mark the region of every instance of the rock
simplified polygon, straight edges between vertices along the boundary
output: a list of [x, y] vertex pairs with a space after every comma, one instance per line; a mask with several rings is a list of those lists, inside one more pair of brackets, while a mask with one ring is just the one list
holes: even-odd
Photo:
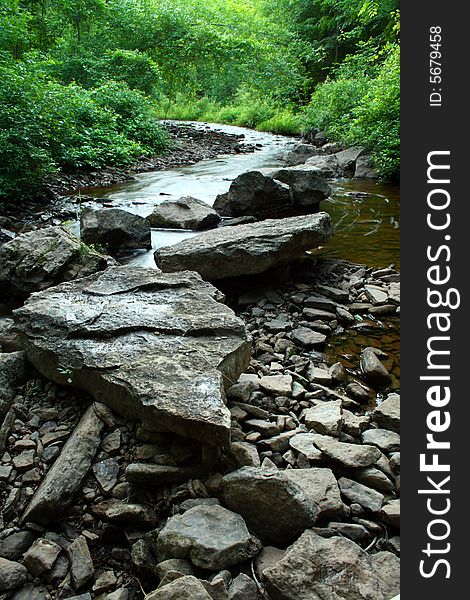
[[363, 431], [367, 428], [370, 422], [370, 417], [366, 415], [356, 415], [347, 409], [343, 409], [343, 425], [342, 430], [346, 433], [355, 437], [359, 437]]
[[303, 164], [310, 158], [314, 156], [318, 155], [319, 151], [316, 147], [310, 144], [301, 143], [297, 143], [284, 155], [283, 159], [287, 166], [294, 166], [298, 165]]
[[196, 575], [196, 570], [192, 563], [187, 560], [183, 559], [170, 559], [159, 562], [156, 568], [156, 573], [159, 579], [163, 579], [167, 572], [174, 571], [179, 573], [183, 575]]
[[276, 180], [287, 184], [290, 188], [293, 201], [293, 214], [309, 212], [317, 212], [321, 201], [329, 197], [331, 193], [331, 188], [326, 182], [324, 177], [315, 170], [301, 165], [293, 167], [277, 169], [269, 172], [270, 177]]
[[188, 196], [175, 200], [166, 199], [155, 207], [151, 215], [147, 218], [151, 226], [157, 228], [187, 229], [192, 230], [202, 230], [216, 227], [220, 220], [220, 217], [214, 209], [204, 202], [192, 197]]
[[381, 427], [398, 433], [400, 430], [400, 395], [393, 393], [388, 396], [375, 410], [373, 414], [373, 420]]
[[257, 586], [253, 580], [242, 572], [232, 581], [228, 591], [229, 595], [229, 600], [258, 600], [258, 590]]
[[201, 582], [195, 576], [183, 576], [149, 594], [146, 595], [144, 600], [213, 600]]
[[125, 588], [123, 588], [116, 590], [106, 595], [103, 600], [129, 600], [129, 590]]
[[384, 521], [395, 527], [400, 528], [400, 499], [394, 499], [386, 503], [382, 508], [380, 512], [380, 515]]
[[229, 444], [230, 414], [225, 404], [224, 387], [236, 380], [249, 364], [251, 343], [243, 323], [229, 308], [217, 301], [220, 293], [194, 273], [163, 274], [153, 269], [131, 267], [112, 268], [101, 274], [60, 286], [33, 297], [14, 314], [30, 360], [43, 375], [61, 384], [70, 383], [87, 391], [128, 418], [141, 421], [144, 428], [150, 431], [170, 431], [213, 444]]
[[377, 447], [385, 453], [397, 451], [400, 449], [400, 435], [394, 432], [384, 429], [369, 429], [361, 435], [362, 443], [372, 445]]
[[94, 464], [92, 470], [100, 488], [103, 493], [109, 493], [113, 488], [116, 485], [120, 468], [118, 463], [113, 457]]
[[71, 575], [74, 585], [77, 590], [81, 588], [93, 577], [95, 572], [92, 559], [90, 553], [86, 539], [82, 534], [74, 540], [70, 546], [69, 549], [71, 564]]
[[400, 283], [398, 282], [392, 282], [389, 286], [388, 294], [389, 296], [389, 300], [395, 304], [400, 304]]
[[230, 449], [231, 452], [240, 467], [245, 466], [260, 467], [260, 460], [258, 452], [255, 445], [244, 442], [235, 442], [231, 444]]
[[342, 464], [346, 467], [352, 468], [367, 467], [371, 466], [380, 458], [381, 454], [380, 450], [372, 446], [346, 443], [337, 440], [331, 437], [318, 434], [313, 434], [312, 440], [316, 447], [331, 459]]
[[341, 400], [332, 401], [321, 402], [314, 407], [306, 411], [305, 416], [305, 424], [310, 429], [314, 429], [317, 433], [338, 437], [341, 430], [343, 421], [342, 412], [342, 404]]
[[[25, 381], [27, 372], [26, 361], [26, 357], [24, 352], [14, 352], [12, 353], [0, 353], [0, 427], [12, 405], [18, 387]], [[3, 455], [3, 447], [0, 450]]]
[[283, 473], [248, 467], [244, 467], [225, 476], [223, 482], [224, 495], [227, 506], [244, 517], [248, 525], [265, 544], [277, 544], [290, 543], [302, 530], [315, 524], [319, 512], [319, 508], [315, 501], [297, 484], [288, 479]]
[[260, 542], [249, 533], [244, 521], [241, 516], [217, 505], [211, 506], [197, 506], [187, 511], [182, 515], [176, 515], [170, 518], [158, 537], [157, 546], [157, 555], [161, 561], [171, 558], [189, 558], [194, 565], [203, 569], [220, 570], [243, 562], [258, 554], [261, 548]]
[[369, 404], [373, 397], [373, 393], [371, 389], [364, 385], [357, 382], [350, 382], [346, 387], [346, 391], [353, 399], [361, 404]]
[[394, 494], [395, 488], [391, 480], [380, 470], [374, 467], [369, 467], [361, 470], [357, 470], [354, 474], [355, 479], [367, 486], [388, 494]]
[[377, 389], [384, 389], [389, 386], [392, 380], [393, 379], [379, 359], [380, 356], [388, 356], [376, 348], [368, 347], [361, 352], [360, 363], [361, 369], [366, 380]]
[[315, 435], [317, 434], [307, 433], [299, 433], [291, 437], [288, 442], [291, 448], [292, 448], [304, 456], [309, 460], [316, 461], [321, 460], [323, 456], [322, 452], [314, 445]]
[[364, 508], [375, 513], [379, 512], [384, 501], [384, 496], [380, 493], [374, 490], [352, 480], [344, 477], [343, 477], [338, 480], [338, 484], [341, 490], [341, 494], [351, 502], [359, 503]]
[[116, 262], [112, 258], [103, 255], [84, 245], [80, 241], [60, 227], [48, 227], [19, 235], [0, 248], [0, 300], [8, 306], [17, 306], [28, 297], [31, 293], [43, 290], [62, 282], [77, 279], [105, 269]]
[[150, 224], [147, 219], [124, 210], [114, 208], [98, 209], [84, 208], [81, 213], [80, 222], [80, 235], [83, 243], [103, 246], [113, 252], [117, 251], [143, 248], [148, 250], [152, 249]]
[[268, 376], [263, 376], [260, 380], [260, 386], [266, 393], [274, 395], [279, 395], [290, 396], [292, 392], [292, 376], [288, 375], [270, 375]]
[[337, 481], [333, 473], [330, 469], [322, 467], [323, 468], [293, 469], [288, 469], [282, 472], [290, 480], [300, 486], [309, 497], [316, 503], [319, 509], [318, 519], [340, 515], [343, 511], [343, 506]]
[[200, 468], [159, 465], [148, 463], [132, 463], [126, 468], [125, 475], [127, 480], [131, 483], [143, 486], [161, 486], [167, 484], [173, 484], [186, 482], [190, 479], [197, 479], [203, 476], [203, 472]]
[[336, 158], [341, 169], [342, 169], [351, 176], [355, 174], [356, 164], [357, 159], [364, 154], [364, 148], [359, 147], [355, 148], [354, 147], [346, 149], [335, 154]]
[[337, 157], [334, 155], [324, 155], [314, 156], [306, 160], [306, 166], [317, 171], [322, 176], [328, 178], [337, 178], [346, 176], [343, 170], [340, 166]]
[[382, 288], [372, 285], [365, 285], [364, 288], [366, 295], [371, 303], [374, 305], [386, 304], [388, 300], [388, 295]]
[[14, 532], [0, 540], [0, 557], [13, 561], [18, 560], [28, 549], [34, 540], [35, 535], [31, 532], [26, 530], [27, 531], [22, 531]]
[[263, 574], [265, 570], [272, 567], [285, 556], [285, 550], [280, 549], [272, 546], [264, 546], [259, 555], [255, 558], [254, 565], [257, 576], [262, 580], [264, 580]]
[[332, 377], [329, 371], [310, 365], [307, 370], [306, 377], [309, 381], [315, 383], [319, 383], [327, 386], [332, 384]]
[[341, 536], [346, 537], [354, 541], [359, 541], [370, 538], [371, 535], [367, 528], [360, 524], [342, 523], [329, 522], [327, 528], [336, 534]]
[[22, 472], [26, 471], [30, 469], [34, 466], [34, 462], [35, 450], [24, 450], [13, 459], [13, 466], [17, 471]]
[[228, 192], [217, 197], [212, 207], [222, 216], [237, 217], [248, 215], [253, 216], [258, 219], [264, 219], [270, 217], [284, 217], [293, 215], [293, 201], [289, 186], [260, 171], [249, 171], [238, 176], [231, 184]]
[[324, 538], [307, 529], [297, 542], [288, 549], [285, 557], [263, 573], [266, 583], [267, 592], [272, 600], [311, 600], [319, 598], [323, 600], [390, 600], [390, 589], [395, 593], [399, 591], [399, 578], [398, 571], [392, 571], [389, 564], [385, 569], [353, 541], [340, 537]]
[[13, 590], [21, 586], [25, 582], [27, 575], [27, 569], [22, 565], [16, 562], [8, 560], [4, 558], [0, 558], [0, 592], [4, 592]]
[[362, 179], [378, 179], [379, 177], [378, 173], [372, 165], [371, 157], [365, 155], [361, 155], [356, 161], [356, 166], [354, 174], [355, 178]]
[[102, 571], [96, 579], [93, 585], [93, 591], [97, 594], [108, 591], [112, 590], [116, 587], [117, 579], [115, 573], [112, 571], [106, 570]]
[[172, 272], [187, 269], [199, 272], [205, 280], [215, 280], [242, 275], [259, 274], [274, 266], [294, 260], [305, 252], [327, 241], [333, 235], [330, 217], [325, 213], [282, 219], [271, 219], [257, 223], [213, 230], [183, 241], [173, 246], [157, 250], [155, 254], [156, 263], [163, 271]]
[[154, 510], [150, 507], [134, 503], [128, 503], [118, 499], [114, 499], [105, 500], [93, 506], [92, 509], [93, 514], [104, 520], [124, 524], [129, 524], [146, 528], [150, 527], [154, 527], [157, 521], [157, 516]]
[[293, 331], [292, 338], [294, 342], [298, 343], [302, 346], [311, 347], [316, 347], [323, 346], [326, 341], [326, 336], [322, 333], [317, 332], [309, 328], [303, 326], [299, 326]]
[[55, 523], [72, 502], [88, 471], [100, 444], [100, 437], [104, 424], [97, 415], [93, 405], [87, 410], [64, 446], [60, 455], [48, 472], [46, 476], [36, 491], [22, 518], [23, 522], [29, 521], [44, 524]]
[[24, 564], [30, 573], [34, 576], [39, 576], [44, 573], [51, 570], [55, 562], [61, 551], [61, 547], [54, 542], [43, 538], [38, 538], [25, 554], [24, 559]]

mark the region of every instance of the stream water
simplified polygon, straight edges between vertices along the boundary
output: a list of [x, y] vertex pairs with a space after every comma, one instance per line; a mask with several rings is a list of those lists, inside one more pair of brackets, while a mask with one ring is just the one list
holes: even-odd
[[[211, 125], [225, 132], [245, 135], [244, 143], [258, 145], [256, 152], [247, 154], [230, 155], [202, 161], [192, 166], [140, 174], [132, 181], [108, 187], [90, 189], [86, 192], [113, 206], [147, 217], [156, 205], [168, 198], [178, 198], [189, 194], [212, 205], [217, 195], [227, 191], [232, 180], [246, 170], [282, 166], [282, 155], [297, 141], [293, 138], [263, 133], [233, 126]], [[376, 267], [384, 267], [393, 263], [399, 268], [400, 261], [399, 248], [399, 188], [368, 181], [346, 180], [332, 181], [333, 195], [321, 204], [321, 209], [330, 212], [337, 232], [325, 249], [325, 254]], [[197, 234], [189, 231], [153, 230], [152, 241], [154, 249], [170, 245]], [[143, 266], [155, 266], [152, 251], [134, 253], [126, 259], [128, 263]], [[195, 125], [203, 128], [208, 125]]]

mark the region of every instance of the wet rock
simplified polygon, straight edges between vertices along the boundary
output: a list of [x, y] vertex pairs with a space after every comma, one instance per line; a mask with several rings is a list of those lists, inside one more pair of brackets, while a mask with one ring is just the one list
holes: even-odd
[[82, 241], [87, 244], [99, 245], [113, 251], [144, 248], [151, 249], [151, 233], [149, 221], [142, 217], [120, 209], [98, 209], [84, 208], [81, 213], [80, 224], [80, 233]]
[[377, 447], [384, 452], [393, 452], [400, 449], [400, 435], [394, 432], [384, 429], [369, 429], [361, 435], [362, 443], [372, 445]]
[[244, 517], [248, 525], [265, 544], [277, 544], [290, 543], [302, 530], [315, 524], [319, 512], [319, 508], [315, 501], [297, 484], [288, 479], [282, 472], [278, 472], [248, 467], [244, 467], [224, 477], [224, 495], [227, 506]]
[[17, 562], [11, 561], [4, 558], [0, 558], [0, 592], [4, 592], [13, 590], [21, 586], [25, 582], [27, 575], [27, 571], [25, 567]]
[[368, 404], [372, 400], [373, 394], [371, 390], [367, 387], [357, 382], [350, 382], [346, 387], [346, 391], [353, 399], [361, 404]]
[[249, 577], [243, 573], [241, 573], [233, 580], [229, 588], [228, 593], [229, 600], [258, 600], [258, 590], [256, 585], [254, 581]]
[[104, 520], [124, 524], [130, 524], [135, 526], [150, 527], [155, 526], [157, 520], [157, 516], [154, 510], [150, 507], [144, 506], [140, 504], [132, 503], [128, 503], [118, 499], [113, 498], [108, 500], [103, 501], [93, 506], [92, 509], [93, 514]]
[[175, 200], [167, 199], [155, 207], [151, 215], [147, 218], [151, 226], [157, 228], [187, 229], [192, 230], [202, 230], [216, 227], [220, 220], [220, 217], [214, 209], [206, 203], [193, 197], [188, 196]]
[[170, 247], [157, 250], [155, 256], [156, 264], [165, 271], [170, 272], [188, 269], [199, 272], [205, 280], [215, 280], [242, 275], [259, 274], [279, 264], [291, 261], [330, 238], [332, 234], [331, 219], [325, 212], [319, 214], [282, 219], [272, 219], [256, 223], [210, 231]]
[[341, 494], [351, 502], [357, 503], [368, 510], [375, 513], [379, 512], [384, 501], [384, 496], [380, 493], [364, 485], [343, 477], [338, 480], [338, 484], [341, 490]]
[[61, 551], [61, 547], [54, 542], [43, 538], [38, 538], [26, 553], [24, 557], [24, 564], [30, 573], [35, 576], [39, 576], [45, 572], [51, 570], [55, 562]]
[[313, 434], [313, 442], [318, 449], [331, 459], [342, 464], [347, 467], [351, 468], [368, 467], [373, 465], [380, 457], [381, 453], [379, 449], [372, 446], [346, 443], [337, 440], [331, 437], [318, 434]]
[[319, 383], [327, 386], [332, 384], [332, 380], [333, 380], [332, 376], [329, 371], [321, 368], [310, 365], [307, 370], [306, 377], [309, 381], [315, 383]]
[[82, 535], [73, 541], [69, 548], [71, 563], [71, 575], [74, 585], [77, 590], [81, 588], [93, 577], [95, 572], [92, 559], [90, 553], [87, 542], [84, 536]]
[[373, 414], [374, 421], [381, 427], [398, 433], [400, 430], [400, 396], [394, 393], [387, 396], [387, 397], [376, 409]]
[[319, 509], [318, 519], [340, 515], [343, 511], [343, 506], [337, 481], [332, 471], [327, 468], [324, 467], [320, 468], [296, 469], [288, 469], [282, 472], [287, 478], [301, 487], [304, 491], [317, 505]]
[[314, 429], [317, 433], [338, 437], [341, 430], [343, 421], [342, 412], [342, 403], [340, 399], [335, 401], [321, 402], [314, 407], [308, 410], [305, 414], [305, 424], [310, 429]]
[[229, 308], [217, 301], [220, 293], [194, 273], [163, 274], [149, 268], [117, 267], [100, 274], [58, 287], [34, 296], [15, 315], [30, 361], [47, 377], [63, 385], [69, 381], [75, 386], [84, 389], [128, 418], [141, 419], [145, 429], [162, 431], [169, 430], [184, 436], [196, 438], [215, 445], [229, 443], [230, 414], [225, 405], [224, 385], [236, 380], [250, 362], [250, 342], [243, 323]]
[[389, 386], [392, 380], [391, 376], [386, 369], [380, 360], [380, 357], [387, 357], [387, 355], [376, 348], [368, 347], [361, 352], [360, 363], [361, 369], [366, 380], [377, 389], [383, 389]]
[[198, 506], [187, 511], [182, 515], [176, 515], [170, 518], [158, 537], [157, 546], [157, 555], [162, 560], [170, 558], [189, 558], [194, 565], [203, 569], [216, 570], [223, 569], [243, 562], [258, 554], [261, 548], [260, 542], [249, 533], [244, 521], [240, 516], [220, 506]]
[[388, 300], [388, 294], [384, 290], [379, 287], [372, 285], [365, 285], [364, 287], [365, 293], [369, 300], [373, 305], [377, 305], [386, 304]]
[[[270, 568], [264, 571], [267, 591], [272, 600], [308, 600], [312, 598], [321, 598], [327, 600], [389, 600], [391, 596], [399, 591], [399, 577], [398, 568], [392, 571], [391, 564], [383, 565], [364, 551], [360, 546], [348, 539], [340, 537], [324, 538], [308, 529], [287, 551], [285, 557]], [[400, 562], [394, 557], [396, 559], [395, 566]]]
[[340, 167], [346, 172], [352, 176], [355, 172], [357, 159], [365, 153], [364, 148], [358, 147], [352, 147], [339, 152], [335, 154], [338, 161]]
[[79, 240], [59, 227], [48, 227], [22, 234], [0, 248], [0, 300], [9, 306], [17, 306], [33, 292], [44, 290], [61, 282], [74, 280], [105, 269], [116, 261], [81, 244]]
[[88, 471], [100, 444], [101, 434], [104, 424], [97, 415], [92, 404], [87, 410], [66, 443], [59, 457], [49, 471], [40, 486], [36, 491], [23, 516], [23, 522], [30, 521], [43, 524], [54, 523], [72, 502]]
[[145, 596], [145, 600], [213, 600], [201, 582], [195, 576], [185, 576], [179, 578], [168, 584]]

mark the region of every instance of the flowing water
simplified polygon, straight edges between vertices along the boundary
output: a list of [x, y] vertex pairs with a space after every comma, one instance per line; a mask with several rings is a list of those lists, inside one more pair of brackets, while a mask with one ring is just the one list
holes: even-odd
[[[230, 133], [243, 134], [245, 143], [259, 146], [255, 153], [222, 156], [218, 158], [205, 160], [190, 166], [140, 174], [132, 181], [112, 186], [87, 190], [93, 196], [111, 205], [147, 217], [156, 205], [168, 198], [176, 199], [189, 194], [212, 205], [217, 195], [227, 191], [232, 180], [244, 171], [281, 166], [282, 156], [297, 140], [288, 137], [269, 134], [232, 126], [212, 125], [217, 129]], [[399, 191], [397, 187], [369, 181], [337, 180], [332, 183], [333, 195], [321, 204], [321, 209], [330, 213], [336, 228], [336, 233], [325, 249], [325, 254], [376, 267], [384, 267], [394, 263], [399, 269]], [[170, 245], [197, 234], [189, 231], [153, 230], [152, 241], [154, 249]], [[127, 258], [127, 263], [154, 267], [153, 252], [136, 252]]]

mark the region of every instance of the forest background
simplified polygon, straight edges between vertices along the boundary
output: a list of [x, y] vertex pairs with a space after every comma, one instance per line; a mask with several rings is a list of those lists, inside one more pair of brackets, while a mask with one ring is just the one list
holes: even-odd
[[384, 180], [399, 177], [399, 121], [400, 99], [399, 1], [391, 0], [0, 0], [0, 200], [34, 196], [42, 179], [53, 174], [113, 166], [126, 167], [142, 157], [166, 153], [169, 141], [159, 119], [195, 120], [233, 124], [281, 134], [295, 134], [316, 130], [324, 131], [330, 140], [363, 146], [372, 151], [375, 164]]

